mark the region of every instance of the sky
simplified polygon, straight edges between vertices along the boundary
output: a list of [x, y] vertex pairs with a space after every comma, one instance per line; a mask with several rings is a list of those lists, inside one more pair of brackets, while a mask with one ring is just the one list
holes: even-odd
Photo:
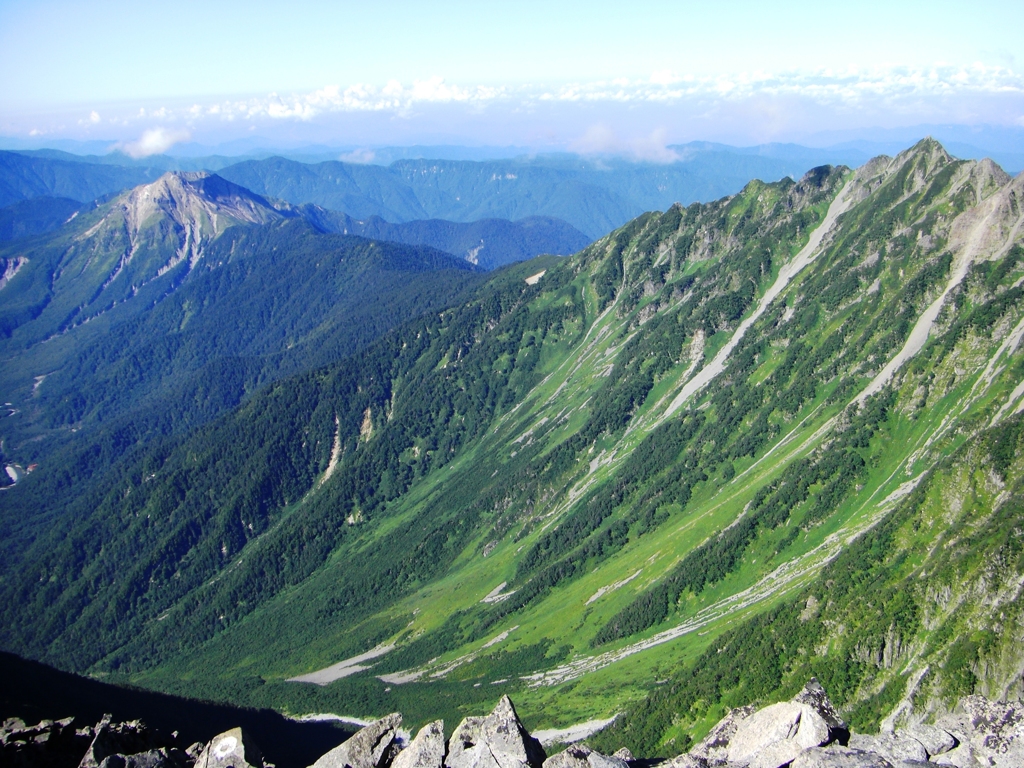
[[0, 136], [20, 139], [102, 141], [139, 157], [189, 142], [212, 146], [226, 142], [349, 147], [426, 144], [554, 148], [585, 152], [621, 151], [651, 160], [672, 159], [668, 145], [697, 139], [744, 145], [783, 140], [810, 143], [824, 135], [932, 124], [1024, 129], [1024, 8], [1022, 0], [955, 2], [748, 2], [744, 0], [651, 2], [543, 1], [491, 2], [378, 0], [371, 2], [116, 2], [80, 0], [0, 0]]

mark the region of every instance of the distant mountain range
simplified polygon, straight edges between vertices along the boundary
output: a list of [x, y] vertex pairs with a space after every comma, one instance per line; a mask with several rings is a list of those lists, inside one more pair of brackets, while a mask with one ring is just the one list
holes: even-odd
[[464, 223], [487, 219], [559, 218], [593, 239], [645, 211], [710, 200], [735, 192], [751, 179], [775, 180], [785, 176], [798, 177], [810, 168], [824, 163], [858, 165], [868, 158], [861, 150], [818, 150], [792, 145], [769, 145], [744, 150], [705, 142], [672, 147], [680, 161], [666, 164], [640, 163], [613, 157], [585, 158], [569, 154], [484, 160], [398, 159], [388, 165], [333, 161], [310, 163], [278, 156], [240, 160], [222, 156], [187, 158], [159, 156], [136, 160], [118, 152], [87, 157], [51, 150], [0, 153], [0, 207], [40, 196], [63, 197], [85, 202], [152, 180], [167, 170], [210, 170], [258, 194], [300, 205], [309, 203], [362, 220], [375, 216], [393, 224], [432, 219]]
[[[549, 216], [532, 216], [516, 222], [500, 219], [486, 219], [468, 222], [456, 222], [437, 219], [392, 224], [375, 215], [363, 220], [310, 203], [299, 207], [271, 203], [261, 196], [259, 206], [276, 210], [276, 216], [303, 217], [321, 231], [360, 235], [375, 239], [435, 247], [489, 269], [542, 254], [570, 254], [586, 246], [591, 239], [564, 221]], [[54, 231], [79, 212], [89, 209], [97, 196], [101, 200], [118, 191], [125, 183], [152, 176], [155, 169], [69, 161], [67, 153], [41, 153], [28, 159], [19, 154], [0, 152], [0, 186], [6, 182], [7, 199], [18, 198], [17, 202], [0, 209], [0, 242]], [[208, 185], [221, 176], [209, 178]], [[61, 157], [43, 157], [50, 154]]]

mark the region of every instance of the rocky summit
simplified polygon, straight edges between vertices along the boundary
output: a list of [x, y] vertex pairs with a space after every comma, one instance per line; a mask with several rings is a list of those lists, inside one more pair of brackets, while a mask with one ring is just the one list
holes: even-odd
[[[400, 713], [393, 713], [366, 726], [317, 760], [311, 768], [639, 768], [814, 768], [926, 768], [930, 766], [1017, 768], [1024, 764], [1024, 705], [992, 702], [977, 695], [963, 699], [955, 711], [932, 725], [921, 724], [871, 735], [850, 732], [817, 680], [812, 679], [794, 699], [760, 708], [749, 706], [733, 709], [691, 751], [666, 760], [637, 759], [627, 748], [605, 756], [583, 743], [572, 743], [551, 757], [522, 724], [509, 697], [504, 695], [488, 717], [466, 717], [445, 741], [443, 720], [424, 725], [410, 742], [402, 741]], [[4, 765], [97, 768], [271, 768], [250, 734], [237, 727], [214, 737], [207, 744], [178, 745], [176, 732], [168, 737], [152, 732], [141, 722], [111, 723], [108, 716], [95, 726], [76, 729], [71, 718], [28, 726], [16, 719], [7, 720], [0, 729], [0, 754]]]

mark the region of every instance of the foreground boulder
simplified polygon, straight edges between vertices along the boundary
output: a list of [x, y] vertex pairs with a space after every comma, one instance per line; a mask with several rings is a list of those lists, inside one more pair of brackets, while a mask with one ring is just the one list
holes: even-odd
[[437, 720], [421, 728], [413, 741], [394, 758], [391, 768], [442, 768], [446, 750], [443, 720]]
[[259, 749], [252, 741], [248, 734], [240, 728], [235, 728], [214, 737], [199, 755], [195, 762], [196, 768], [263, 768], [264, 763], [263, 757]]
[[391, 762], [397, 752], [396, 740], [403, 716], [399, 713], [393, 713], [374, 722], [363, 728], [339, 746], [333, 749], [321, 757], [313, 764], [313, 768], [386, 768]]
[[597, 752], [583, 744], [573, 744], [562, 752], [548, 758], [543, 762], [543, 768], [628, 768], [628, 762], [617, 755], [607, 756]]
[[714, 727], [708, 735], [687, 754], [674, 759], [670, 768], [695, 768], [705, 766], [727, 765], [754, 768], [779, 768], [790, 764], [804, 751], [838, 741], [845, 742], [849, 735], [849, 730], [818, 681], [812, 678], [800, 693], [790, 701], [777, 703], [758, 710], [751, 706], [733, 709]]
[[492, 713], [486, 717], [466, 717], [453, 732], [444, 764], [448, 768], [541, 768], [546, 758], [543, 746], [526, 731], [521, 722], [508, 695], [502, 697]]

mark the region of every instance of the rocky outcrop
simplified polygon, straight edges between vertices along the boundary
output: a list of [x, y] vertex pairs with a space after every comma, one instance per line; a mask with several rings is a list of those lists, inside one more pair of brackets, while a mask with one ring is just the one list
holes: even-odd
[[[926, 768], [939, 765], [960, 768], [1024, 768], [1024, 702], [998, 703], [973, 695], [962, 700], [953, 713], [940, 717], [935, 725], [920, 724], [872, 735], [852, 733], [821, 686], [813, 678], [795, 698], [760, 708], [749, 706], [733, 709], [690, 751], [662, 763], [660, 768]], [[656, 761], [638, 760], [624, 747], [608, 757], [579, 742], [548, 758], [540, 744], [523, 726], [510, 699], [504, 695], [489, 716], [464, 718], [446, 743], [443, 720], [427, 723], [403, 749], [400, 735], [401, 715], [397, 712], [373, 722], [318, 759], [311, 768], [634, 768], [653, 765]], [[40, 722], [32, 727], [14, 718], [0, 725], [0, 766], [55, 768], [271, 768], [248, 733], [238, 727], [183, 750], [174, 737], [167, 739], [138, 721], [114, 723], [108, 715], [95, 725], [76, 729], [72, 719]]]
[[313, 768], [387, 768], [398, 753], [396, 740], [403, 716], [399, 713], [393, 713], [368, 725], [340, 745], [324, 755], [314, 763]]
[[874, 736], [855, 734], [850, 738], [849, 745], [852, 748], [880, 755], [894, 765], [907, 761], [914, 761], [927, 762], [930, 755], [920, 741], [904, 733], [899, 734], [891, 733], [881, 733]]
[[[721, 762], [727, 759], [728, 749], [730, 742], [737, 732], [740, 723], [751, 716], [756, 710], [752, 705], [733, 709], [715, 725], [705, 738], [688, 754], [705, 762]], [[681, 762], [677, 768], [689, 768], [688, 764]]]
[[991, 766], [998, 768], [1021, 768], [1024, 764], [1024, 703], [1003, 704], [991, 702], [977, 695], [962, 700], [954, 713], [941, 718], [936, 725], [919, 724], [903, 729], [871, 735], [851, 733], [821, 686], [813, 678], [792, 701], [776, 703], [759, 709], [748, 707], [731, 710], [690, 753], [673, 758], [669, 768], [888, 768], [916, 768], [939, 765], [972, 768]]
[[78, 729], [74, 727], [74, 717], [56, 721], [44, 720], [35, 725], [28, 726], [19, 718], [12, 718], [5, 721], [0, 728], [0, 764], [15, 766], [77, 766], [91, 743], [93, 736], [92, 728]]
[[834, 744], [823, 748], [815, 748], [804, 751], [793, 760], [789, 768], [895, 768], [890, 762], [878, 754], [857, 749], [844, 747]]
[[[187, 768], [197, 764], [194, 756], [181, 749], [174, 740], [150, 729], [139, 721], [123, 722], [112, 722], [109, 715], [94, 726], [75, 728], [74, 717], [56, 721], [44, 720], [30, 727], [17, 718], [8, 719], [0, 729], [0, 766], [39, 766], [57, 768]], [[264, 768], [261, 761], [255, 768]]]
[[544, 763], [546, 755], [541, 744], [527, 732], [520, 721], [509, 696], [503, 696], [491, 714], [486, 717], [466, 717], [455, 730], [449, 742], [448, 754], [444, 762], [445, 768], [540, 768]]
[[[564, 751], [553, 756], [544, 761], [543, 768], [628, 768], [628, 763], [632, 758], [631, 754], [628, 760], [620, 754], [622, 750], [611, 756], [602, 755], [583, 744], [575, 744], [570, 746]], [[627, 749], [625, 754], [629, 754]]]

